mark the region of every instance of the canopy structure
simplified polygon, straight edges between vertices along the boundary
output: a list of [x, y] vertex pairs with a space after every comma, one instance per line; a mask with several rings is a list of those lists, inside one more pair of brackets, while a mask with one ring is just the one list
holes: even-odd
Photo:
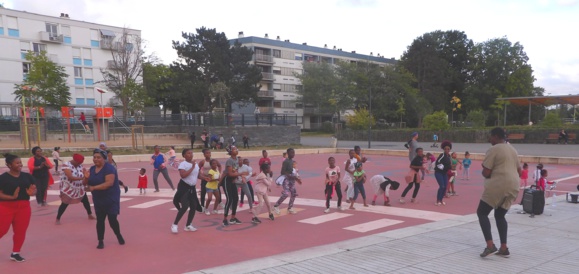
[[579, 103], [579, 95], [562, 95], [560, 96], [542, 96], [520, 97], [497, 98], [498, 101], [504, 101], [505, 105], [504, 112], [504, 124], [506, 124], [506, 111], [507, 109], [506, 102], [510, 102], [512, 104], [524, 106], [527, 105], [529, 106], [528, 120], [531, 121], [531, 105], [539, 105], [548, 106], [561, 104], [578, 105]]

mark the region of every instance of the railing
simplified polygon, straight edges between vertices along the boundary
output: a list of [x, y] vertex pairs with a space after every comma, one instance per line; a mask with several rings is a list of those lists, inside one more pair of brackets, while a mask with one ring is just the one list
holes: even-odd
[[262, 62], [273, 63], [273, 57], [268, 55], [256, 54], [255, 57], [256, 62]]
[[115, 126], [117, 122], [120, 126], [120, 127], [124, 129], [129, 133], [131, 132], [131, 128], [124, 123], [119, 117], [115, 116], [113, 116], [113, 117], [115, 124]]
[[272, 90], [259, 90], [257, 96], [260, 97], [274, 97], [274, 91]]
[[262, 73], [262, 79], [265, 80], [274, 80], [274, 77], [273, 73], [263, 72]]

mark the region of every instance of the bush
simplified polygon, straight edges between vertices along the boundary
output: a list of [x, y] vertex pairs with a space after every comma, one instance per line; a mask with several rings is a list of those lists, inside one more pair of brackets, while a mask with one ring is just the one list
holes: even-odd
[[320, 131], [326, 133], [334, 133], [334, 126], [332, 122], [330, 121], [324, 121], [321, 126]]
[[558, 114], [550, 112], [546, 114], [545, 118], [541, 121], [540, 125], [545, 127], [549, 127], [558, 128], [562, 127], [563, 123], [561, 119], [558, 115]]
[[446, 130], [450, 128], [450, 126], [448, 122], [448, 116], [445, 112], [441, 111], [439, 111], [425, 116], [423, 120], [423, 125], [426, 129], [431, 130]]
[[353, 129], [368, 129], [369, 124], [370, 122], [372, 126], [375, 126], [376, 122], [374, 118], [375, 117], [370, 116], [368, 110], [363, 108], [354, 111], [354, 115], [348, 115], [346, 116], [347, 126]]
[[472, 123], [473, 127], [480, 128], [484, 127], [485, 125], [485, 117], [483, 111], [479, 110], [474, 110], [469, 112], [466, 119], [468, 123], [469, 122]]

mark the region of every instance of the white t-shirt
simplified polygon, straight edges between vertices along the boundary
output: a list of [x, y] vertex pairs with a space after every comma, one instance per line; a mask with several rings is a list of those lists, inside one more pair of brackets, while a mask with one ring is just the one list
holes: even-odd
[[183, 178], [181, 178], [184, 182], [191, 186], [195, 186], [197, 182], [199, 171], [199, 166], [196, 164], [190, 163], [186, 161], [182, 161], [179, 165], [178, 169], [188, 171], [192, 168], [194, 168], [194, 169], [187, 177]]

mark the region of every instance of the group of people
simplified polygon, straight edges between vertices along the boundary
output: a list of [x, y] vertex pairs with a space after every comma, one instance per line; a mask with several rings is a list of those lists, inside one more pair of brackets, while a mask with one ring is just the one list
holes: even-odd
[[[220, 149], [224, 149], [229, 146], [236, 146], [237, 141], [234, 135], [227, 139], [227, 144], [223, 134], [218, 134], [220, 135], [210, 133], [205, 130], [204, 129], [200, 137], [203, 144], [203, 148]], [[245, 133], [242, 138], [243, 148], [249, 148], [249, 142], [250, 138]], [[194, 142], [196, 137], [194, 132], [190, 133], [191, 143], [191, 148], [193, 148]]]
[[[253, 223], [261, 223], [259, 215], [263, 207], [267, 208], [268, 219], [275, 220], [274, 214], [281, 214], [280, 206], [289, 196], [288, 214], [297, 214], [293, 206], [297, 195], [296, 185], [302, 183], [295, 159], [295, 151], [291, 148], [287, 149], [281, 168], [280, 176], [274, 180], [271, 164], [267, 151], [262, 151], [262, 157], [259, 161], [259, 172], [253, 172], [248, 159], [239, 158], [237, 147], [232, 145], [227, 148], [229, 156], [223, 168], [219, 161], [211, 157], [211, 149], [203, 148], [203, 160], [195, 162], [192, 149], [184, 149], [181, 154], [184, 159], [178, 166], [179, 178], [173, 202], [178, 210], [170, 231], [178, 234], [180, 219], [188, 212], [184, 231], [196, 231], [193, 222], [196, 211], [207, 215], [219, 214], [218, 209], [223, 207], [223, 227], [242, 223], [236, 216], [238, 205], [243, 206], [243, 196], [247, 196]], [[93, 150], [93, 165], [89, 169], [83, 168], [84, 156], [74, 153], [72, 160], [62, 164], [61, 203], [56, 220], [57, 225], [69, 204], [83, 203], [89, 219], [96, 219], [98, 249], [104, 248], [105, 219], [107, 219], [120, 245], [125, 244], [118, 220], [121, 186], [112, 154], [106, 150], [106, 145], [102, 144], [100, 148]], [[522, 172], [516, 150], [506, 142], [504, 129], [496, 128], [491, 131], [490, 138], [492, 146], [487, 152], [482, 164], [485, 186], [477, 211], [479, 221], [487, 245], [481, 257], [494, 253], [508, 257], [509, 251], [506, 245], [507, 224], [505, 214], [517, 196]], [[0, 176], [0, 216], [8, 216], [0, 221], [0, 237], [5, 235], [12, 224], [14, 232], [14, 245], [11, 260], [25, 261], [19, 254], [30, 218], [30, 196], [36, 194], [37, 203], [42, 207], [46, 205], [46, 190], [51, 180], [50, 171], [52, 164], [42, 153], [41, 147], [34, 147], [29, 165], [30, 174], [22, 172], [22, 162], [19, 157], [9, 154], [5, 155], [8, 171]], [[375, 205], [378, 196], [383, 195], [385, 206], [390, 205], [389, 190], [397, 190], [401, 184], [382, 175], [368, 176], [362, 166], [368, 161], [361, 153], [360, 147], [356, 146], [349, 154], [349, 158], [344, 162], [344, 175], [333, 157], [328, 157], [328, 166], [324, 172], [325, 213], [330, 212], [330, 204], [333, 194], [337, 195], [337, 209], [342, 211], [342, 182], [350, 210], [354, 210], [358, 195], [362, 197], [363, 206], [368, 206], [364, 184], [368, 181], [375, 191], [371, 205]], [[425, 172], [429, 172], [429, 160], [418, 145], [418, 133], [413, 133], [409, 148], [409, 171], [405, 178], [407, 185], [399, 202], [404, 203], [404, 197], [414, 187], [411, 202], [415, 202]], [[444, 151], [433, 161], [435, 177], [439, 185], [435, 205], [443, 205], [450, 173], [455, 165], [468, 170], [471, 163], [467, 153], [461, 162], [451, 156], [452, 143], [444, 140], [440, 146]], [[171, 188], [175, 190], [166, 168], [166, 158], [157, 145], [151, 159], [154, 168], [153, 172], [155, 191], [159, 191], [157, 176], [162, 173]], [[488, 215], [494, 209], [501, 242], [500, 250], [493, 243]], [[281, 197], [271, 206], [268, 195], [276, 184], [281, 188]], [[139, 188], [146, 189], [146, 170], [140, 169]], [[92, 213], [86, 192], [92, 193], [96, 218]], [[196, 186], [199, 179], [201, 194], [198, 198]], [[221, 192], [225, 194], [225, 204], [221, 200]], [[465, 179], [469, 179], [467, 171]]]

